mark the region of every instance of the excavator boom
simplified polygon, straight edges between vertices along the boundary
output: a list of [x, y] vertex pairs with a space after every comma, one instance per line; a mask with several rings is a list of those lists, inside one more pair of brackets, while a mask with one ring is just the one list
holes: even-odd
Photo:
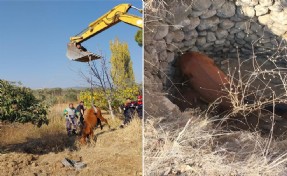
[[67, 56], [70, 60], [78, 61], [83, 62], [87, 62], [92, 60], [99, 59], [102, 57], [100, 56], [88, 51], [83, 51], [76, 47], [76, 44], [79, 44], [85, 41], [103, 31], [116, 24], [121, 21], [126, 23], [137, 27], [142, 28], [143, 25], [142, 18], [137, 16], [131, 15], [127, 13], [130, 8], [132, 7], [131, 4], [120, 4], [96, 20], [89, 24], [89, 27], [87, 28], [79, 34], [70, 38], [70, 42], [68, 43]]

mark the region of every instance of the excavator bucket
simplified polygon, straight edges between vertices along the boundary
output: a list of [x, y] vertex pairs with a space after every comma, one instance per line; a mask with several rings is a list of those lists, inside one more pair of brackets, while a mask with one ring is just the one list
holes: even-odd
[[101, 56], [88, 51], [83, 51], [77, 48], [74, 43], [68, 43], [67, 51], [66, 55], [70, 60], [82, 62], [87, 62], [98, 59], [102, 58]]

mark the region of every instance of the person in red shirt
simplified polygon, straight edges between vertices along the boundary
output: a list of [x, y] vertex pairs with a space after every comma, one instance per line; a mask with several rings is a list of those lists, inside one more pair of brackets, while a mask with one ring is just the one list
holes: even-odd
[[143, 106], [142, 97], [140, 94], [137, 98], [137, 102], [135, 104], [137, 113], [139, 118], [142, 119], [143, 110]]
[[135, 102], [133, 102], [132, 103], [131, 98], [127, 98], [126, 101], [126, 102], [122, 108], [123, 108], [124, 112], [124, 118], [125, 116], [123, 123], [120, 127], [122, 128], [130, 122], [133, 117], [135, 109]]

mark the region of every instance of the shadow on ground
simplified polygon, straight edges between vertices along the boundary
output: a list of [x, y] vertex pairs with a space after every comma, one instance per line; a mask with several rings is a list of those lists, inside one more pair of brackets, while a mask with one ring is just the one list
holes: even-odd
[[38, 155], [46, 154], [52, 152], [58, 153], [67, 149], [70, 150], [75, 150], [77, 149], [76, 144], [76, 142], [78, 138], [77, 136], [73, 136], [69, 137], [65, 134], [63, 133], [59, 133], [61, 134], [46, 134], [41, 138], [26, 138], [25, 142], [3, 145], [5, 144], [0, 144], [0, 153], [18, 152], [22, 153], [35, 154], [40, 154]]

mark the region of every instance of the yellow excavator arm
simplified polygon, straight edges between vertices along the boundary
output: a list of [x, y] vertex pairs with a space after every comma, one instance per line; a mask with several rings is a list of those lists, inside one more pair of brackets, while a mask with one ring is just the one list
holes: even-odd
[[[79, 34], [70, 38], [70, 42], [68, 44], [67, 57], [72, 60], [76, 61], [87, 62], [91, 60], [97, 59], [101, 58], [101, 57], [88, 51], [84, 51], [81, 47], [80, 43], [81, 43], [96, 35], [121, 21], [134, 26], [141, 28], [143, 27], [143, 22], [142, 18], [137, 16], [133, 15], [127, 13], [129, 9], [133, 7], [131, 4], [120, 4], [96, 20], [89, 24], [89, 27], [87, 28]], [[140, 9], [135, 8], [138, 10]]]

